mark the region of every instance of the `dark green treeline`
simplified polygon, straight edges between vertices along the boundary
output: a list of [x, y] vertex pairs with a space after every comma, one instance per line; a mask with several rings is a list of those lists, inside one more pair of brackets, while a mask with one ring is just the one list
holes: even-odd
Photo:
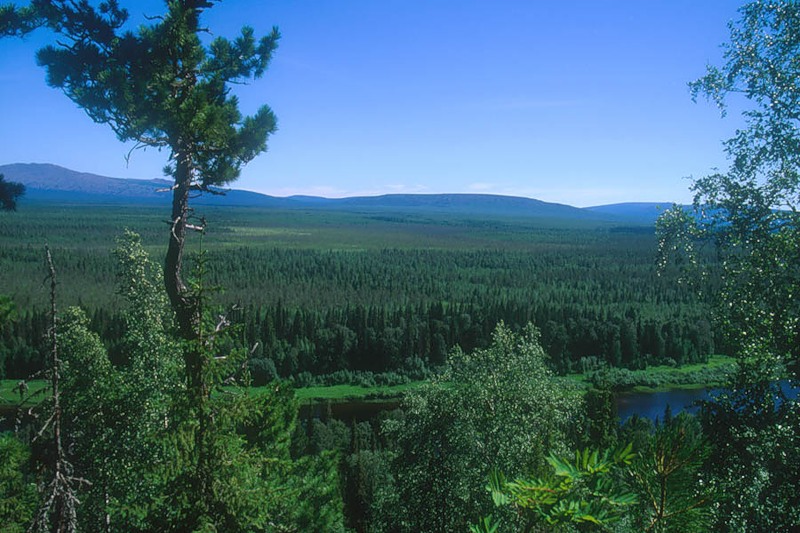
[[[713, 335], [708, 312], [690, 289], [654, 272], [655, 237], [649, 227], [504, 219], [500, 220], [405, 215], [390, 217], [367, 213], [283, 212], [234, 208], [213, 212], [222, 222], [195, 246], [209, 249], [206, 257], [214, 282], [225, 286], [216, 298], [222, 306], [237, 308], [228, 315], [240, 327], [235, 342], [253, 348], [251, 368], [257, 381], [308, 373], [316, 375], [347, 371], [395, 372], [414, 376], [441, 364], [450, 349], [457, 345], [467, 351], [488, 345], [493, 329], [500, 320], [515, 329], [532, 322], [542, 330], [542, 342], [558, 372], [586, 371], [605, 361], [616, 367], [641, 368], [654, 363], [702, 362], [710, 353], [725, 351]], [[160, 222], [147, 222], [150, 209], [65, 209], [52, 213], [42, 209], [21, 210], [15, 217], [0, 219], [0, 283], [17, 304], [18, 319], [0, 326], [0, 372], [7, 377], [23, 377], [38, 368], [46, 323], [39, 275], [41, 251], [35, 242], [47, 236], [59, 269], [64, 303], [84, 306], [111, 353], [124, 328], [114, 290], [114, 262], [108, 250], [121, 227], [143, 227], [142, 238], [150, 249], [158, 252]]]

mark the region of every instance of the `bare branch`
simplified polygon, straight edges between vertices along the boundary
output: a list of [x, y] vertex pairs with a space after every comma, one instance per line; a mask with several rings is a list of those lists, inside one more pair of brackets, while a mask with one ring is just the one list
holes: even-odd
[[72, 476], [73, 467], [67, 458], [62, 442], [62, 425], [59, 382], [61, 361], [59, 355], [58, 330], [58, 318], [56, 302], [56, 292], [57, 286], [56, 273], [49, 247], [45, 246], [46, 260], [50, 285], [50, 327], [48, 331], [51, 345], [50, 376], [52, 392], [51, 411], [47, 419], [42, 425], [34, 440], [41, 438], [48, 430], [52, 430], [54, 451], [51, 464], [45, 465], [47, 469], [52, 471], [51, 481], [39, 487], [44, 496], [43, 501], [28, 531], [33, 532], [55, 531], [59, 533], [74, 533], [77, 529], [77, 506], [81, 503], [76, 495], [77, 486], [90, 483], [85, 479]]

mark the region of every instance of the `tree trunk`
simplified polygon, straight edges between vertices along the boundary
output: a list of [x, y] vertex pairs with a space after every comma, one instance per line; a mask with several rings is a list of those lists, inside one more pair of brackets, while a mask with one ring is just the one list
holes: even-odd
[[189, 343], [183, 348], [189, 409], [193, 411], [190, 417], [199, 423], [194, 435], [195, 455], [195, 463], [190, 482], [192, 490], [202, 510], [207, 510], [210, 499], [210, 483], [208, 437], [209, 414], [208, 404], [210, 389], [205, 375], [207, 360], [202, 332], [202, 309], [197, 297], [189, 292], [182, 275], [184, 245], [189, 227], [188, 220], [190, 212], [188, 204], [192, 181], [192, 172], [188, 157], [181, 152], [176, 152], [175, 187], [173, 191], [171, 226], [168, 249], [165, 262], [165, 286], [172, 307], [175, 313], [180, 337]]
[[196, 307], [187, 293], [187, 289], [182, 276], [182, 264], [189, 212], [188, 202], [192, 179], [192, 174], [188, 159], [183, 153], [179, 152], [175, 156], [176, 161], [175, 186], [173, 190], [173, 195], [168, 250], [166, 255], [164, 280], [166, 290], [172, 307], [175, 313], [181, 337], [187, 340], [196, 339], [199, 323], [196, 319]]

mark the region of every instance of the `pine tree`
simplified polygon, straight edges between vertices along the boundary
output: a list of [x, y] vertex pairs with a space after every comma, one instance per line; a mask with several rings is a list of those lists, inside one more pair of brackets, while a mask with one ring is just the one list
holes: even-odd
[[186, 341], [183, 350], [188, 408], [197, 424], [194, 434], [195, 471], [191, 483], [198, 498], [210, 500], [209, 469], [212, 444], [209, 398], [213, 387], [211, 366], [214, 353], [208, 348], [215, 329], [204, 323], [204, 294], [185, 282], [183, 269], [184, 249], [188, 232], [205, 229], [205, 220], [193, 221], [189, 198], [195, 193], [213, 193], [238, 177], [241, 167], [266, 149], [267, 137], [276, 130], [276, 118], [267, 105], [260, 108], [253, 116], [242, 117], [236, 96], [230, 94], [230, 85], [262, 76], [280, 39], [277, 29], [257, 40], [251, 27], [245, 27], [234, 41], [219, 37], [206, 46], [201, 39], [201, 15], [216, 3], [212, 0], [178, 0], [166, 2], [167, 12], [134, 31], [125, 30], [128, 14], [115, 0], [109, 0], [94, 8], [87, 2], [64, 0], [34, 0], [26, 9], [3, 8], [1, 19], [3, 34], [22, 34], [36, 27], [46, 27], [57, 35], [56, 42], [37, 51], [37, 62], [47, 70], [47, 84], [60, 89], [96, 122], [108, 124], [121, 141], [134, 142], [134, 148], [166, 149], [170, 157], [164, 172], [174, 179], [164, 281], [181, 337]]
[[22, 183], [11, 182], [6, 180], [3, 174], [0, 174], [0, 210], [11, 211], [16, 211], [17, 199], [25, 193], [25, 187]]

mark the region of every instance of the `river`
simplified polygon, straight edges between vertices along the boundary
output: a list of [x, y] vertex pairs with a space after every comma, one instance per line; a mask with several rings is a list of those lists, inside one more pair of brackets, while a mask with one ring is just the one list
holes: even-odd
[[[669, 405], [673, 415], [685, 410], [692, 413], [696, 412], [698, 408], [694, 402], [710, 399], [717, 392], [722, 390], [718, 388], [698, 388], [696, 389], [674, 389], [656, 392], [624, 393], [617, 395], [616, 404], [621, 423], [634, 414], [651, 419], [662, 418], [667, 405]], [[782, 380], [780, 384], [783, 391], [789, 398], [797, 398], [800, 389], [791, 386], [789, 380]]]
[[[677, 388], [664, 391], [635, 393], [627, 392], [617, 394], [616, 405], [619, 418], [622, 423], [633, 414], [654, 420], [663, 418], [665, 407], [669, 405], [673, 416], [685, 410], [694, 414], [698, 408], [694, 402], [709, 399], [720, 388], [701, 388], [691, 389]], [[398, 399], [382, 401], [370, 401], [358, 400], [325, 402], [303, 405], [300, 409], [300, 418], [334, 418], [349, 422], [354, 421], [358, 422], [372, 419], [384, 411], [398, 408], [401, 404]], [[783, 380], [780, 385], [789, 398], [796, 398], [800, 389], [792, 388], [788, 380]]]
[[[670, 406], [673, 416], [683, 410], [696, 413], [697, 407], [693, 404], [697, 401], [709, 399], [713, 393], [721, 389], [711, 388], [700, 388], [696, 389], [674, 389], [656, 392], [628, 393], [619, 393], [615, 402], [621, 423], [634, 414], [654, 420], [663, 417], [666, 406]], [[398, 398], [381, 402], [361, 400], [301, 405], [300, 418], [324, 418], [331, 417], [346, 421], [362, 421], [374, 418], [382, 411], [399, 408], [400, 404]], [[10, 405], [0, 405], [0, 431], [12, 429], [15, 408]], [[780, 384], [789, 398], [796, 398], [800, 389], [792, 387], [787, 379]]]
[[[658, 418], [663, 418], [665, 408], [669, 404], [673, 414], [686, 410], [690, 412], [696, 412], [697, 408], [692, 405], [695, 401], [708, 399], [713, 391], [719, 389], [698, 388], [700, 389], [675, 389], [659, 392], [621, 393], [617, 395], [616, 405], [620, 421], [624, 421], [634, 414], [654, 420]], [[325, 402], [301, 405], [300, 412], [300, 418], [334, 418], [348, 422], [353, 421], [359, 422], [372, 419], [383, 411], [399, 408], [401, 402], [397, 399], [383, 401], [374, 401], [352, 400]]]
[[713, 391], [719, 389], [700, 388], [698, 389], [675, 389], [657, 392], [623, 393], [618, 394], [616, 398], [617, 411], [621, 422], [634, 415], [650, 419], [663, 418], [665, 408], [669, 405], [673, 415], [685, 410], [693, 413], [697, 411], [697, 407], [693, 405], [696, 401], [709, 399]]

